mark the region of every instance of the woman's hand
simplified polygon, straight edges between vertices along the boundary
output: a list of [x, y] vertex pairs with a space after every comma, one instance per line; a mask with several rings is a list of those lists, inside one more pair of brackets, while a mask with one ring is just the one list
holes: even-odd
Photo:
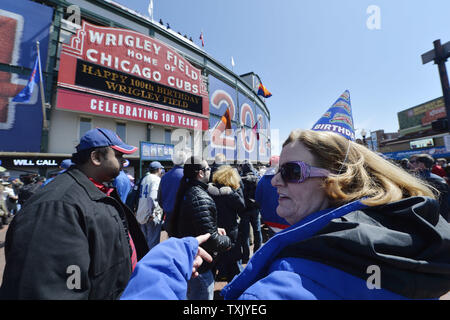
[[198, 274], [197, 269], [200, 267], [204, 260], [208, 262], [212, 262], [212, 258], [204, 249], [200, 247], [201, 244], [205, 242], [209, 239], [210, 235], [209, 233], [205, 234], [197, 237], [196, 238], [199, 244], [197, 254], [194, 260], [192, 272], [192, 277], [194, 278], [198, 276]]

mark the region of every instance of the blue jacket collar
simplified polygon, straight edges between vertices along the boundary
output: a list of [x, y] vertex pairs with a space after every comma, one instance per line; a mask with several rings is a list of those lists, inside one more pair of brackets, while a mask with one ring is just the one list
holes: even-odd
[[353, 211], [368, 208], [358, 200], [336, 208], [327, 209], [311, 214], [299, 222], [276, 234], [255, 253], [244, 270], [229, 283], [222, 291], [222, 295], [228, 299], [236, 299], [250, 286], [264, 276], [267, 267], [269, 267], [272, 261], [284, 247], [290, 244], [304, 240], [311, 237], [328, 224], [329, 221], [343, 216]]

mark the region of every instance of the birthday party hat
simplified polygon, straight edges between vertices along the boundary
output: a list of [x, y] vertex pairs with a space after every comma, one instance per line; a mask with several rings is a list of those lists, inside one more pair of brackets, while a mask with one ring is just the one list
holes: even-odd
[[317, 131], [326, 131], [333, 132], [339, 134], [352, 141], [356, 140], [355, 139], [355, 135], [352, 112], [351, 107], [350, 97], [350, 93], [347, 89], [312, 127], [312, 130]]

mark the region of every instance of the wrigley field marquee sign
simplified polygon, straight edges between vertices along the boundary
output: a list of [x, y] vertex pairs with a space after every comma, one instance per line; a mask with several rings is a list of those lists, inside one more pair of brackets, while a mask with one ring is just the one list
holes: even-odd
[[200, 70], [193, 66], [172, 48], [158, 40], [136, 32], [123, 29], [95, 26], [84, 21], [81, 27], [71, 39], [69, 44], [63, 44], [58, 75], [58, 87], [57, 108], [68, 110], [173, 126], [204, 130], [208, 130], [209, 101], [205, 82]]

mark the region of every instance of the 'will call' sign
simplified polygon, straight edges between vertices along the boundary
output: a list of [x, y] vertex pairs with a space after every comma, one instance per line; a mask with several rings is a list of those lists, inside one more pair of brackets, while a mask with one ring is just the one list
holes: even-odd
[[12, 159], [9, 161], [4, 161], [6, 166], [23, 167], [39, 166], [58, 167], [59, 165], [58, 161], [55, 159], [31, 159], [22, 158], [18, 159]]

